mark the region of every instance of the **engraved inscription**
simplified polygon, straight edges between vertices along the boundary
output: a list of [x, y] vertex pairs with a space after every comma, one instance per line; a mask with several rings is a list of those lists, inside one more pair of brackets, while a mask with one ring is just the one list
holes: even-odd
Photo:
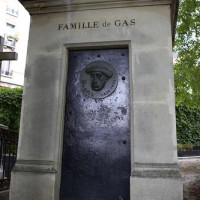
[[99, 20], [93, 21], [80, 22], [62, 23], [58, 24], [58, 26], [57, 30], [61, 31], [72, 30], [89, 29], [109, 28], [112, 27], [128, 27], [135, 26], [136, 22], [136, 20], [134, 19], [115, 19], [117, 20], [107, 21], [97, 21]]
[[99, 98], [104, 98], [112, 94], [116, 88], [118, 83], [118, 78], [117, 73], [115, 69], [110, 63], [103, 61], [95, 61], [90, 63], [82, 70], [80, 78], [80, 83], [83, 93], [88, 96], [92, 98], [98, 99]]

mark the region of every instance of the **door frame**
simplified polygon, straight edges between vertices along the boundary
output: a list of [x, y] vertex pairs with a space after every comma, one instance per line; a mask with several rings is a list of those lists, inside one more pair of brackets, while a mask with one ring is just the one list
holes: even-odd
[[134, 123], [133, 116], [133, 99], [134, 101], [133, 94], [133, 71], [134, 73], [133, 64], [133, 57], [131, 41], [127, 40], [123, 41], [116, 41], [102, 42], [76, 43], [64, 44], [62, 47], [61, 65], [60, 84], [61, 92], [59, 96], [60, 101], [58, 102], [61, 102], [60, 107], [60, 111], [61, 115], [59, 116], [57, 120], [61, 119], [60, 120], [59, 141], [59, 151], [57, 155], [58, 166], [57, 165], [58, 172], [56, 180], [56, 185], [57, 189], [54, 191], [58, 191], [58, 197], [60, 193], [60, 192], [62, 165], [63, 142], [64, 124], [65, 113], [66, 95], [67, 78], [68, 74], [68, 62], [69, 64], [68, 52], [71, 50], [91, 50], [106, 49], [127, 48], [129, 53], [128, 63], [129, 71], [130, 97], [129, 95], [130, 109], [130, 151], [131, 169], [130, 178], [133, 170], [133, 165], [134, 161], [133, 156], [134, 149], [133, 148], [134, 139], [133, 124]]

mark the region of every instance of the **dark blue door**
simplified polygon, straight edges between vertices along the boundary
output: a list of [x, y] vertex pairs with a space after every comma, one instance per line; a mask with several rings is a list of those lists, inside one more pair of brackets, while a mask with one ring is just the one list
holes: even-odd
[[69, 51], [69, 64], [66, 94], [65, 124], [63, 148], [61, 186], [60, 193], [60, 200], [130, 200], [130, 174], [131, 170], [130, 157], [130, 130], [129, 91], [128, 49], [107, 49], [105, 50], [95, 50], [73, 51]]

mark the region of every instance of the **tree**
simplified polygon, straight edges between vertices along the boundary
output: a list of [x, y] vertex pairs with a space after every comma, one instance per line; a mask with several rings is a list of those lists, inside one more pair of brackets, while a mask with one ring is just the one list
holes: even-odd
[[200, 30], [200, 0], [181, 0], [180, 3], [177, 23], [176, 36], [174, 48], [175, 52], [178, 52], [178, 55], [174, 66], [175, 82], [176, 102], [176, 106], [182, 104], [191, 107], [200, 107], [200, 51], [199, 40], [200, 34], [199, 36]]

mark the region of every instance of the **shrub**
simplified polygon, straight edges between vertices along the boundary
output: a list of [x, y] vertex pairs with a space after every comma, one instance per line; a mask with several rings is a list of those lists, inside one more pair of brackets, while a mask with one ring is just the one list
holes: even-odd
[[186, 143], [188, 144], [184, 144], [184, 148], [185, 150], [189, 150], [193, 149], [193, 145], [190, 143]]
[[177, 133], [178, 143], [185, 144], [200, 144], [200, 108], [189, 108], [185, 106], [181, 105], [176, 107], [176, 123]]
[[177, 143], [177, 149], [180, 150], [184, 150], [184, 145], [179, 143], [178, 145]]
[[179, 151], [184, 150], [192, 150], [193, 149], [193, 145], [190, 143], [184, 144], [180, 144], [180, 142], [177, 146], [177, 148]]
[[15, 130], [19, 130], [20, 116], [21, 110], [21, 106], [23, 89], [21, 88], [12, 88], [0, 87], [0, 123], [9, 127], [9, 129]]

